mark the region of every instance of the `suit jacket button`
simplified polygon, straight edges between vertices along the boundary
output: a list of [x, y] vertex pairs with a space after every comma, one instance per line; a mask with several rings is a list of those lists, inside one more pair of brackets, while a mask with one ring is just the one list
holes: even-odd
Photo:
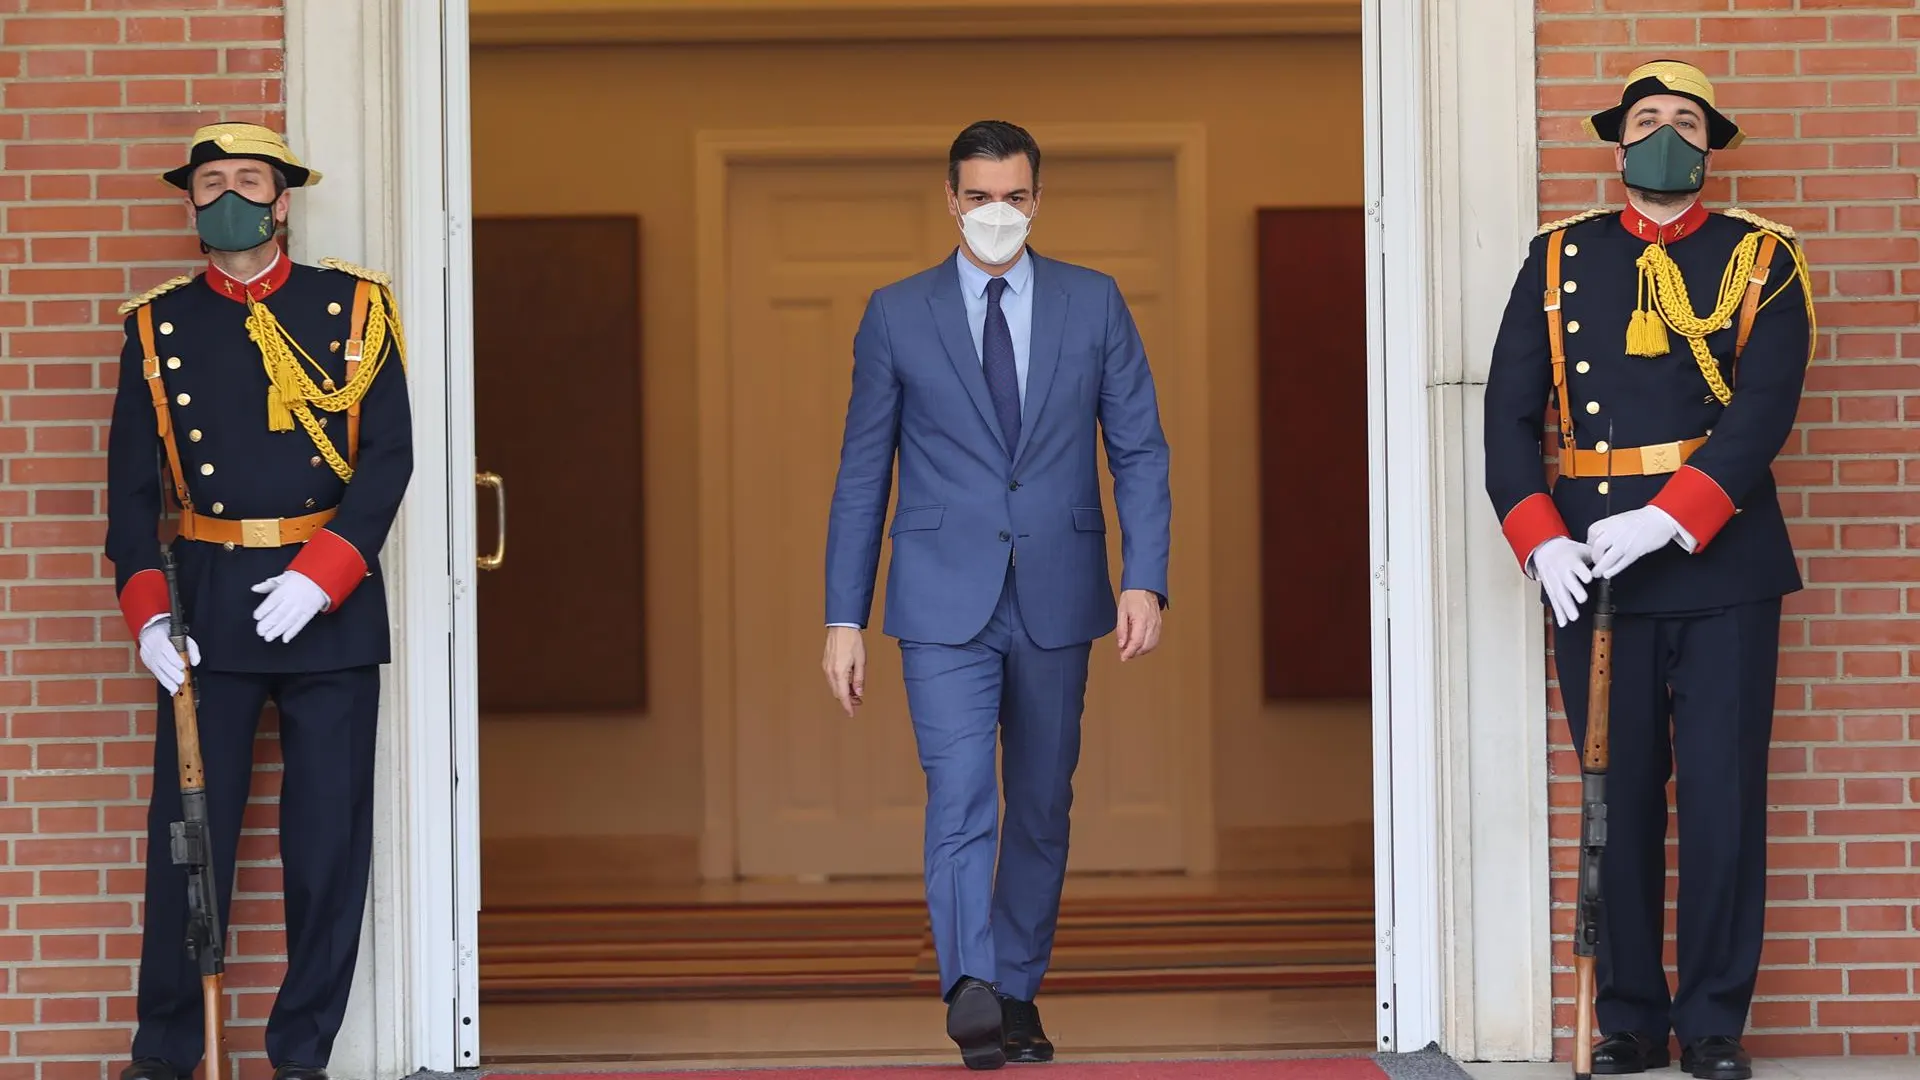
[[1017, 491], [1021, 485], [1018, 481], [1014, 481], [1009, 484], [1009, 491]]
[[1006, 531], [1000, 531], [998, 535], [999, 541], [1006, 542], [1010, 540], [1010, 534]]

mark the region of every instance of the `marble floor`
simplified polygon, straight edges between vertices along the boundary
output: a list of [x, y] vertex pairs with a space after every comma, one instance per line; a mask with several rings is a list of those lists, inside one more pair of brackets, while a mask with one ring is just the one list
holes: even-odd
[[[1920, 1063], [1912, 1057], [1853, 1057], [1849, 1058], [1802, 1058], [1755, 1061], [1754, 1080], [1909, 1080], [1920, 1075]], [[1462, 1066], [1477, 1080], [1569, 1080], [1571, 1073], [1566, 1063], [1466, 1063]], [[1686, 1080], [1687, 1075], [1674, 1067], [1643, 1075], [1653, 1080]]]
[[[956, 1053], [943, 1032], [943, 1008], [938, 1001], [917, 999], [687, 1002], [624, 1004], [499, 1004], [482, 1006], [482, 1066], [535, 1069], [712, 1067], [721, 1065], [951, 1063]], [[1042, 1017], [1062, 1060], [1290, 1056], [1365, 1053], [1374, 1047], [1372, 992], [1360, 989], [1100, 994], [1041, 996]]]

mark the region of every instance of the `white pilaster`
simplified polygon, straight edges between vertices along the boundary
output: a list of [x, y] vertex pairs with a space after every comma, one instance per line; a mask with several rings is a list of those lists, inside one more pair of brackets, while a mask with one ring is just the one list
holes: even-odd
[[1437, 576], [1436, 629], [1441, 769], [1445, 1046], [1453, 1054], [1475, 1060], [1546, 1060], [1551, 1052], [1550, 960], [1542, 609], [1531, 586], [1518, 571], [1483, 490], [1481, 402], [1493, 340], [1536, 217], [1537, 156], [1533, 0], [1427, 0], [1429, 124], [1429, 299]]

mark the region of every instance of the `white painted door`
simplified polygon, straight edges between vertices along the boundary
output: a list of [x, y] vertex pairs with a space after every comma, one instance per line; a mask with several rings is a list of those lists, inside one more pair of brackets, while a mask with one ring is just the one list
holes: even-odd
[[[925, 786], [915, 750], [895, 644], [879, 632], [889, 549], [883, 547], [868, 646], [867, 702], [850, 721], [827, 693], [818, 663], [822, 638], [822, 552], [845, 411], [852, 338], [872, 289], [927, 267], [953, 250], [959, 235], [945, 209], [939, 162], [867, 160], [849, 164], [775, 163], [734, 166], [728, 178], [728, 325], [733, 403], [733, 632], [736, 686], [738, 870], [744, 876], [913, 875], [920, 873]], [[1071, 870], [1172, 870], [1184, 867], [1178, 737], [1182, 726], [1211, 720], [1179, 715], [1170, 692], [1172, 666], [1185, 660], [1172, 638], [1147, 662], [1118, 665], [1110, 636], [1095, 644], [1075, 792]], [[1035, 249], [1116, 275], [1159, 370], [1178, 362], [1154, 347], [1171, 339], [1173, 169], [1165, 160], [1048, 161]], [[1105, 479], [1112, 565], [1118, 573], [1121, 535]]]

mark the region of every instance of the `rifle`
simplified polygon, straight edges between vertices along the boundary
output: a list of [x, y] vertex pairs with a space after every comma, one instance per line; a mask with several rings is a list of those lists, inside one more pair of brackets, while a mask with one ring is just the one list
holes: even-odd
[[161, 551], [170, 607], [170, 640], [181, 657], [185, 674], [172, 699], [178, 754], [178, 774], [184, 820], [169, 823], [172, 861], [187, 871], [189, 915], [186, 945], [189, 955], [197, 960], [202, 980], [205, 1033], [206, 1080], [222, 1080], [224, 1074], [223, 1005], [224, 942], [211, 857], [211, 840], [204, 775], [197, 724], [199, 689], [193, 677], [187, 646], [188, 627], [180, 600], [174, 555], [170, 546], [163, 545]]
[[[1595, 950], [1602, 904], [1601, 865], [1607, 838], [1607, 811], [1605, 783], [1610, 761], [1609, 721], [1611, 680], [1611, 650], [1614, 615], [1610, 579], [1602, 577], [1597, 582], [1589, 671], [1586, 730], [1581, 760], [1582, 780], [1582, 810], [1576, 924], [1573, 942], [1577, 986], [1573, 1070], [1576, 1080], [1590, 1080], [1592, 1070], [1595, 986]], [[1608, 453], [1606, 512], [1611, 513], [1611, 457]], [[1609, 423], [1609, 448], [1612, 444], [1612, 427]]]

